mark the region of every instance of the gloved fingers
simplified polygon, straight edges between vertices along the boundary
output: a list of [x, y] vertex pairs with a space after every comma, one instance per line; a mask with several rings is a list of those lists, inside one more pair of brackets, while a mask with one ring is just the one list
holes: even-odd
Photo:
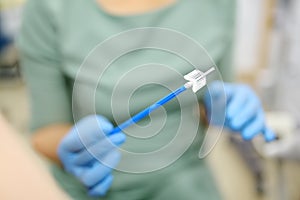
[[209, 85], [209, 86], [204, 97], [204, 101], [208, 119], [210, 123], [217, 126], [221, 126], [224, 124], [225, 118], [226, 99], [225, 90], [224, 86], [230, 84], [223, 84], [225, 83], [218, 81], [216, 81]]
[[74, 160], [74, 164], [79, 165], [85, 165], [89, 163], [94, 159], [98, 159], [98, 160], [106, 154], [114, 149], [118, 146], [125, 142], [126, 137], [124, 133], [120, 132], [115, 134], [114, 134], [104, 138], [100, 141], [89, 147], [88, 147], [77, 154], [75, 159]]
[[67, 167], [65, 169], [66, 171], [74, 175], [75, 177], [80, 178], [84, 173], [86, 170], [86, 168], [81, 166], [71, 165], [73, 166]]
[[74, 154], [73, 153], [66, 150], [65, 147], [64, 142], [65, 144], [64, 138], [60, 143], [58, 148], [57, 150], [57, 154], [60, 159], [63, 163], [66, 162], [70, 162], [68, 161], [72, 160], [72, 156], [76, 155]]
[[63, 165], [65, 171], [74, 175], [78, 177], [79, 176], [83, 173], [84, 169], [82, 166], [78, 166], [74, 164], [74, 160], [76, 159], [76, 154], [71, 152], [64, 151], [64, 152], [58, 154]]
[[239, 89], [237, 86], [235, 90], [228, 101], [226, 112], [227, 119], [231, 121], [242, 109], [244, 109], [245, 104], [248, 100], [249, 99], [249, 95], [248, 90], [246, 86], [239, 86]]
[[[60, 142], [60, 143], [58, 147], [58, 154], [60, 155], [64, 154], [68, 154], [72, 152], [74, 153], [81, 150], [82, 149], [82, 145], [79, 138], [77, 137], [77, 133], [74, 133], [72, 129], [67, 135], [63, 137], [63, 138]], [[73, 145], [73, 144], [77, 144], [78, 145]]]
[[265, 126], [265, 121], [263, 111], [260, 111], [255, 118], [244, 127], [242, 131], [242, 136], [245, 140], [249, 140], [251, 139], [260, 133], [262, 133], [263, 130]]
[[113, 128], [112, 124], [105, 118], [101, 116], [97, 115], [92, 115], [84, 118], [74, 125], [74, 126], [70, 132], [70, 133], [65, 136], [62, 141], [61, 144], [66, 151], [77, 152], [90, 145], [98, 141], [111, 131]]
[[88, 123], [91, 127], [90, 126], [91, 131], [90, 131], [91, 133], [93, 129], [94, 130], [98, 128], [99, 129], [104, 133], [107, 134], [113, 129], [113, 125], [112, 124], [108, 119], [103, 116], [99, 115], [90, 115], [86, 117], [85, 117], [81, 120], [80, 120], [78, 125], [83, 126], [78, 128], [78, 129], [83, 128], [83, 130], [86, 130]]
[[89, 189], [88, 194], [91, 196], [103, 196], [105, 195], [112, 184], [113, 180], [113, 176], [111, 174], [107, 176], [103, 179], [103, 180], [94, 186]]
[[257, 98], [251, 98], [253, 99], [248, 99], [247, 101], [240, 110], [234, 117], [233, 115], [231, 122], [230, 120], [230, 125], [231, 125], [233, 130], [242, 130], [240, 129], [244, 126], [251, 120], [256, 116], [257, 112], [259, 109], [259, 102]]
[[277, 136], [276, 135], [271, 129], [266, 126], [265, 127], [263, 131], [263, 134], [266, 142], [270, 142], [275, 140]]
[[[80, 143], [85, 145], [86, 146], [92, 145], [93, 144], [97, 142], [108, 134], [113, 129], [113, 125], [105, 118], [103, 116], [95, 115], [91, 115], [86, 117], [81, 120], [76, 124], [75, 124], [74, 128], [77, 133], [78, 137], [78, 139], [74, 141], [77, 142], [79, 138]], [[74, 142], [72, 146], [76, 145]]]
[[80, 179], [83, 183], [85, 185], [89, 187], [91, 187], [97, 183], [101, 180], [106, 176], [111, 173], [112, 169], [116, 167], [120, 160], [120, 153], [116, 150], [111, 152], [110, 152], [104, 157], [99, 161], [95, 161], [92, 166], [86, 170], [85, 171], [82, 175]]
[[214, 82], [208, 85], [208, 90], [206, 90], [204, 97], [205, 102], [207, 103], [211, 101], [211, 100], [213, 101], [220, 98], [225, 98], [225, 89], [227, 85], [227, 91], [229, 94], [229, 85], [231, 84], [226, 84], [220, 81], [214, 81]]

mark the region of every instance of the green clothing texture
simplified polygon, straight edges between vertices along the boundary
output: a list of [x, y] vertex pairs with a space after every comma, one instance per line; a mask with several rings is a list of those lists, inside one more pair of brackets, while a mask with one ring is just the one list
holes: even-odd
[[[96, 113], [104, 116], [116, 124], [128, 119], [130, 115], [136, 113], [184, 83], [180, 75], [190, 72], [193, 68], [187, 61], [172, 53], [157, 49], [146, 48], [133, 51], [119, 57], [107, 67], [100, 62], [125, 45], [139, 46], [152, 38], [151, 34], [144, 37], [128, 38], [115, 45], [109, 46], [103, 54], [93, 57], [93, 52], [97, 52], [96, 46], [112, 36], [131, 29], [147, 27], [158, 27], [164, 30], [173, 30], [186, 35], [204, 47], [217, 65], [222, 75], [223, 80], [228, 81], [233, 77], [230, 64], [232, 40], [234, 27], [235, 0], [179, 0], [174, 4], [167, 7], [143, 14], [127, 16], [118, 16], [107, 13], [98, 6], [94, 0], [29, 0], [25, 8], [23, 24], [18, 42], [20, 49], [22, 67], [30, 91], [32, 114], [32, 130], [55, 123], [74, 122], [87, 115]], [[147, 138], [143, 140], [129, 136], [122, 148], [128, 151], [139, 153], [151, 152], [161, 148], [173, 138], [183, 117], [186, 121], [184, 132], [175, 143], [180, 148], [184, 149], [184, 144], [188, 143], [189, 133], [193, 131], [196, 123], [198, 134], [193, 143], [183, 155], [172, 164], [153, 172], [136, 174], [114, 171], [114, 182], [107, 195], [101, 199], [117, 200], [122, 199], [174, 199], [220, 199], [212, 174], [203, 160], [199, 160], [197, 156], [203, 139], [204, 128], [198, 123], [199, 119], [195, 117], [195, 99], [191, 91], [188, 92], [151, 115], [151, 121], [147, 118], [135, 126], [129, 128], [128, 132]], [[85, 187], [73, 177], [54, 165], [52, 171], [59, 184], [76, 200], [95, 199], [87, 196]], [[124, 156], [124, 164], [131, 169], [129, 165], [154, 166], [158, 166], [170, 157], [176, 156], [178, 152], [174, 150], [150, 160], [138, 163], [134, 161], [129, 162], [130, 156]], [[153, 135], [154, 130], [145, 125], [150, 124], [159, 124], [164, 121], [158, 135]], [[181, 45], [184, 52], [190, 51], [188, 46]], [[194, 53], [190, 52], [195, 57], [202, 57]], [[79, 69], [84, 73], [78, 74]]]

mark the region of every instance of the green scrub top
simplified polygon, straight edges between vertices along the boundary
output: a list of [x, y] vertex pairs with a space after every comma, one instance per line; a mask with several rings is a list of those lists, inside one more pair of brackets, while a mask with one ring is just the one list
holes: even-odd
[[[164, 8], [142, 14], [126, 16], [119, 16], [110, 14], [100, 8], [95, 0], [29, 0], [24, 11], [23, 24], [18, 42], [20, 47], [21, 63], [29, 90], [31, 99], [32, 119], [32, 130], [55, 123], [74, 122], [85, 116], [95, 113], [105, 116], [116, 125], [178, 87], [185, 81], [177, 74], [184, 74], [194, 69], [185, 59], [171, 52], [148, 48], [132, 51], [111, 62], [108, 68], [100, 63], [126, 44], [138, 46], [151, 40], [152, 34], [143, 37], [129, 38], [113, 45], [107, 45], [105, 51], [91, 59], [96, 46], [112, 36], [131, 29], [147, 27], [157, 27], [182, 33], [202, 45], [217, 65], [224, 81], [232, 80], [232, 70], [230, 64], [232, 40], [234, 30], [235, 0], [179, 0], [174, 4]], [[112, 200], [127, 199], [179, 199], [221, 199], [215, 185], [213, 176], [203, 160], [198, 160], [198, 154], [203, 138], [204, 129], [195, 115], [195, 103], [192, 91], [188, 91], [164, 107], [151, 115], [151, 120], [147, 118], [139, 123], [140, 126], [134, 126], [125, 131], [132, 132], [136, 135], [128, 135], [126, 143], [121, 147], [128, 151], [138, 153], [144, 153], [163, 148], [178, 132], [178, 127], [183, 118], [187, 124], [175, 143], [180, 148], [184, 149], [184, 145], [187, 141], [196, 123], [198, 133], [192, 144], [182, 156], [171, 164], [159, 170], [137, 174], [118, 171], [114, 171], [114, 182], [106, 196], [98, 199], [108, 199]], [[52, 171], [60, 186], [66, 190], [72, 198], [80, 200], [93, 199], [87, 195], [85, 187], [71, 175], [63, 171], [60, 167], [53, 165]], [[157, 166], [177, 154], [175, 150], [144, 160], [136, 160], [127, 155], [123, 155], [121, 163], [133, 170], [139, 165], [142, 167]], [[159, 133], [154, 135], [150, 124], [163, 123], [160, 129], [155, 131]], [[181, 45], [183, 51], [193, 53], [188, 45]], [[86, 70], [77, 75], [82, 63]], [[191, 57], [201, 57], [195, 53]], [[137, 67], [144, 68], [139, 73]], [[99, 68], [102, 74], [99, 79]], [[146, 139], [137, 138], [138, 136], [145, 137]]]

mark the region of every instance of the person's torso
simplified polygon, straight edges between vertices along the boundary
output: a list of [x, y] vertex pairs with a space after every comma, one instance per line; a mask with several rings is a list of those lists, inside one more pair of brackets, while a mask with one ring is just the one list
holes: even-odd
[[[227, 39], [231, 33], [231, 14], [234, 1], [210, 0], [180, 0], [175, 4], [162, 9], [144, 14], [124, 17], [111, 15], [101, 10], [93, 0], [80, 0], [76, 1], [64, 0], [58, 16], [59, 20], [57, 28], [62, 64], [62, 70], [68, 81], [73, 98], [73, 113], [75, 121], [87, 115], [96, 113], [103, 115], [117, 124], [127, 119], [132, 115], [145, 108], [181, 85], [185, 82], [182, 76], [196, 67], [203, 70], [207, 69], [219, 61], [227, 50], [228, 43]], [[122, 158], [121, 167], [126, 171], [160, 169], [176, 161], [190, 145], [198, 131], [199, 120], [195, 114], [198, 99], [189, 91], [167, 104], [166, 108], [155, 111], [151, 117], [144, 120], [137, 126], [124, 130], [128, 137], [123, 149], [134, 154], [127, 154]], [[156, 179], [150, 180], [148, 176], [136, 176], [131, 179], [124, 175], [118, 174], [123, 178], [115, 180], [112, 191], [122, 191], [126, 186], [126, 182], [135, 186], [139, 185], [148, 179], [153, 184]], [[193, 150], [193, 160], [197, 160], [197, 153], [200, 146], [200, 140], [195, 144], [199, 147]], [[149, 152], [153, 153], [149, 157], [142, 155]], [[167, 167], [160, 175], [167, 174]], [[151, 176], [158, 178], [159, 174]], [[206, 51], [201, 46], [205, 47]]]

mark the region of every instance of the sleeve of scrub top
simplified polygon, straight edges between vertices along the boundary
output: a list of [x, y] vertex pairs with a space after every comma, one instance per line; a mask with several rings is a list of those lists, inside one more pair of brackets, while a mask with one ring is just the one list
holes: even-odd
[[67, 87], [65, 78], [62, 72], [61, 57], [59, 49], [59, 42], [57, 39], [57, 26], [55, 22], [56, 16], [50, 9], [55, 10], [51, 4], [52, 1], [42, 0], [29, 0], [26, 5], [23, 15], [23, 22], [18, 40], [18, 45], [20, 49], [21, 65], [29, 91], [31, 103], [31, 115], [32, 120], [31, 127], [34, 130], [51, 124], [58, 123], [71, 122], [72, 120], [70, 93], [69, 89]]

